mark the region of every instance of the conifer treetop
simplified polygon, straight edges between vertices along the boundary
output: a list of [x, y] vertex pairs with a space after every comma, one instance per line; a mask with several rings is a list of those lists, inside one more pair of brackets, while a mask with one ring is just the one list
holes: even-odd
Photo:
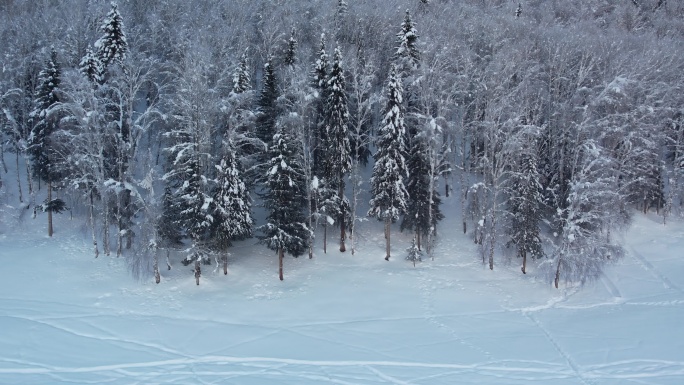
[[329, 61], [328, 56], [326, 52], [326, 38], [325, 33], [322, 33], [320, 39], [320, 47], [318, 53], [318, 57], [316, 60], [314, 67], [314, 86], [318, 88], [324, 88], [327, 84], [329, 65]]
[[104, 67], [108, 66], [114, 61], [123, 62], [126, 57], [128, 49], [128, 45], [124, 30], [125, 28], [122, 16], [119, 14], [117, 3], [111, 2], [111, 9], [104, 20], [100, 28], [103, 35], [95, 44], [98, 54], [98, 56]]
[[241, 57], [240, 61], [233, 75], [233, 92], [236, 94], [244, 93], [250, 89], [251, 78], [250, 77], [247, 64], [247, 58], [246, 53], [243, 53]]
[[398, 44], [395, 55], [400, 59], [407, 59], [413, 66], [417, 66], [420, 60], [420, 53], [417, 47], [417, 40], [419, 36], [410, 15], [410, 12], [407, 8], [404, 20], [402, 23], [400, 32], [396, 35], [398, 39]]

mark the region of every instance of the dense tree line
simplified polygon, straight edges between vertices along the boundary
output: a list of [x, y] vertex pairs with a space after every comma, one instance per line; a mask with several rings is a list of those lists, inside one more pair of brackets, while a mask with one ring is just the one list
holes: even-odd
[[[231, 242], [255, 236], [278, 254], [282, 280], [284, 254], [313, 256], [314, 242], [321, 241], [325, 252], [329, 227], [339, 230], [340, 251], [355, 250], [355, 224], [363, 217], [375, 217], [385, 225], [386, 259], [390, 260], [392, 223], [414, 234], [407, 258], [415, 263], [435, 249], [438, 236], [463, 231], [477, 244], [482, 263], [492, 270], [498, 257], [519, 256], [524, 274], [532, 263], [558, 286], [560, 281], [582, 282], [600, 275], [602, 266], [624, 253], [613, 234], [628, 225], [636, 211], [658, 213], [664, 219], [681, 214], [684, 195], [684, 6], [680, 1], [644, 0], [563, 2], [487, 0], [401, 0], [390, 7], [366, 0], [249, 1], [245, 0], [184, 2], [179, 0], [123, 1], [119, 4], [88, 0], [55, 1], [0, 1], [0, 117], [3, 178], [13, 167], [18, 179], [1, 187], [10, 204], [47, 212], [49, 236], [53, 234], [52, 215], [68, 209], [81, 214], [92, 237], [95, 256], [115, 252], [143, 265], [151, 265], [159, 283], [158, 253], [176, 249], [193, 268], [199, 285], [202, 263], [221, 262], [226, 273]], [[438, 228], [442, 218], [459, 216], [463, 229]], [[440, 206], [445, 198], [458, 200], [461, 212], [448, 212]], [[265, 207], [266, 223], [254, 223], [253, 205]], [[359, 201], [363, 190], [371, 195], [370, 203]]]

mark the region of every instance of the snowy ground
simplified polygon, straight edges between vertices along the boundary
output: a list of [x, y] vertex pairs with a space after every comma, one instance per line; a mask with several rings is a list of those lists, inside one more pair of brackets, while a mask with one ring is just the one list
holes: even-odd
[[[603, 278], [582, 288], [565, 287], [558, 291], [532, 274], [522, 276], [515, 260], [508, 267], [500, 263], [492, 273], [477, 262], [472, 243], [459, 234], [456, 222], [445, 224], [436, 258], [413, 267], [399, 256], [404, 248], [397, 243], [394, 260], [383, 261], [383, 239], [378, 223], [364, 222], [358, 253], [319, 252], [314, 260], [288, 258], [285, 262], [285, 282], [278, 281], [276, 255], [250, 241], [235, 246], [228, 276], [205, 266], [201, 285], [196, 287], [190, 267], [175, 263], [171, 271], [162, 271], [162, 282], [157, 286], [151, 278], [138, 282], [131, 277], [122, 259], [104, 256], [94, 259], [76, 223], [61, 215], [54, 239], [35, 234], [44, 227], [44, 218], [27, 219], [0, 234], [0, 384], [100, 383], [121, 384], [512, 384], [683, 384], [684, 374], [684, 224], [660, 225], [655, 217], [636, 216], [634, 225], [625, 237], [628, 256], [608, 268]], [[408, 236], [395, 234], [393, 239], [406, 246]]]

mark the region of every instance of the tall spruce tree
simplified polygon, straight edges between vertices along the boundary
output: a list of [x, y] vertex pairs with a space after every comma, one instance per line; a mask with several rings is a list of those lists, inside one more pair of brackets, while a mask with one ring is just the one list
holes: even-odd
[[286, 45], [283, 61], [283, 63], [287, 66], [293, 67], [296, 62], [296, 57], [298, 42], [296, 38], [296, 31], [294, 27], [293, 27], [289, 38]]
[[121, 62], [125, 59], [128, 51], [128, 45], [124, 29], [124, 24], [123, 19], [119, 11], [116, 3], [111, 3], [111, 9], [105, 18], [100, 28], [103, 34], [99, 40], [94, 44], [97, 51], [97, 56], [102, 65], [106, 68], [114, 61]]
[[53, 185], [60, 179], [60, 166], [58, 144], [56, 134], [59, 129], [59, 118], [57, 113], [52, 110], [60, 101], [58, 89], [61, 83], [61, 70], [57, 57], [57, 53], [53, 48], [44, 68], [39, 74], [39, 81], [34, 100], [34, 109], [31, 113], [32, 129], [28, 141], [28, 150], [31, 156], [33, 174], [47, 183], [47, 199], [41, 208], [48, 213], [48, 236], [53, 236], [53, 228], [52, 213], [62, 211], [65, 203], [59, 199], [52, 200]]
[[346, 219], [349, 215], [349, 203], [345, 196], [345, 180], [352, 167], [349, 121], [350, 120], [343, 68], [342, 67], [341, 52], [338, 46], [335, 50], [333, 57], [333, 62], [329, 78], [327, 82], [328, 96], [326, 107], [326, 123], [324, 147], [326, 148], [325, 169], [325, 178], [335, 190], [339, 206], [337, 210], [337, 219], [340, 229], [340, 251], [345, 252], [346, 224]]
[[329, 59], [326, 50], [326, 39], [325, 34], [321, 34], [318, 55], [314, 65], [313, 76], [313, 87], [318, 97], [314, 105], [314, 116], [312, 128], [312, 133], [313, 163], [313, 174], [323, 178], [324, 174], [323, 168], [325, 157], [324, 155], [326, 150], [324, 143], [326, 139], [325, 126], [325, 120], [326, 104], [329, 92], [328, 85], [330, 66]]
[[396, 58], [402, 65], [402, 70], [406, 70], [404, 63], [408, 63], [410, 68], [414, 68], [418, 66], [421, 56], [417, 46], [418, 33], [411, 18], [410, 11], [406, 9], [405, 18], [401, 25], [401, 30], [397, 34], [397, 47], [395, 53]]
[[408, 195], [407, 210], [401, 224], [401, 230], [408, 229], [415, 231], [416, 246], [420, 251], [422, 246], [421, 242], [422, 238], [434, 233], [438, 222], [444, 217], [439, 208], [441, 201], [439, 194], [435, 188], [435, 183], [431, 179], [433, 175], [431, 168], [426, 140], [421, 136], [414, 136], [411, 141], [407, 164], [408, 178], [406, 185]]
[[300, 148], [289, 133], [281, 130], [275, 135], [269, 152], [270, 158], [266, 175], [266, 190], [264, 196], [264, 205], [268, 213], [265, 225], [258, 227], [262, 234], [259, 238], [268, 248], [277, 252], [279, 261], [279, 278], [283, 281], [283, 261], [285, 252], [297, 258], [307, 251], [310, 232], [305, 214], [307, 202], [306, 195], [306, 181]]
[[390, 225], [406, 212], [408, 193], [403, 182], [408, 175], [405, 160], [406, 153], [405, 136], [405, 130], [402, 105], [403, 100], [401, 80], [394, 65], [390, 68], [387, 91], [387, 102], [376, 142], [377, 150], [374, 156], [375, 160], [371, 181], [371, 190], [372, 198], [370, 202], [370, 209], [367, 214], [385, 222], [386, 260], [390, 259]]
[[79, 64], [79, 68], [82, 74], [93, 84], [98, 84], [101, 82], [103, 73], [103, 67], [102, 63], [96, 54], [88, 47], [84, 56]]
[[[132, 246], [134, 221], [133, 216], [137, 209], [133, 192], [128, 187], [132, 178], [131, 171], [133, 150], [136, 149], [134, 116], [140, 117], [146, 113], [134, 110], [137, 94], [135, 77], [145, 72], [149, 73], [152, 68], [147, 71], [130, 67], [126, 68], [124, 64], [129, 51], [124, 22], [116, 3], [112, 2], [110, 10], [100, 25], [101, 37], [94, 43], [95, 57], [87, 67], [93, 78], [99, 78], [98, 91], [105, 100], [107, 120], [109, 120], [109, 137], [111, 141], [103, 154], [107, 168], [107, 177], [116, 181], [105, 194], [105, 199], [115, 199], [115, 204], [112, 205], [114, 217], [117, 224], [117, 256], [122, 254], [125, 240], [126, 250]], [[138, 109], [143, 105], [137, 104]], [[101, 73], [95, 77], [97, 71]]]
[[276, 133], [277, 107], [277, 101], [279, 94], [275, 70], [273, 63], [273, 58], [269, 56], [264, 66], [263, 87], [257, 102], [257, 108], [258, 112], [256, 122], [256, 137], [268, 146], [272, 142], [274, 134]]
[[247, 57], [245, 53], [241, 57], [240, 61], [233, 74], [233, 87], [232, 92], [236, 94], [241, 94], [247, 91], [251, 88], [251, 79], [249, 73], [247, 62]]
[[227, 144], [223, 158], [217, 166], [216, 188], [212, 202], [212, 215], [213, 219], [212, 236], [213, 245], [218, 252], [222, 254], [221, 259], [223, 263], [224, 274], [227, 274], [227, 266], [228, 256], [225, 250], [232, 245], [232, 241], [246, 238], [252, 236], [253, 222], [251, 210], [251, 198], [242, 177], [241, 167], [235, 155], [235, 149], [232, 143]]
[[[540, 223], [542, 219], [543, 202], [542, 191], [542, 186], [539, 180], [540, 176], [536, 166], [537, 159], [533, 152], [520, 154], [519, 167], [511, 173], [508, 206], [508, 211], [510, 218], [509, 226], [507, 232], [509, 239], [506, 246], [515, 245], [517, 250], [517, 256], [523, 259], [521, 270], [526, 275], [526, 264], [528, 255], [533, 258], [541, 258], [543, 254], [542, 243], [540, 236]], [[530, 149], [534, 150], [537, 147], [533, 144]]]
[[212, 126], [209, 119], [211, 111], [205, 107], [206, 99], [201, 98], [201, 93], [211, 86], [205, 82], [201, 67], [196, 64], [188, 64], [177, 80], [179, 89], [173, 102], [174, 127], [164, 135], [170, 142], [167, 151], [172, 164], [164, 177], [174, 188], [174, 202], [179, 214], [178, 225], [192, 242], [191, 248], [193, 252], [184, 259], [183, 264], [195, 263], [196, 280], [199, 285], [200, 269], [200, 262], [208, 262], [207, 248], [213, 219], [209, 208], [212, 202], [210, 173], [207, 166], [213, 162], [211, 151]]

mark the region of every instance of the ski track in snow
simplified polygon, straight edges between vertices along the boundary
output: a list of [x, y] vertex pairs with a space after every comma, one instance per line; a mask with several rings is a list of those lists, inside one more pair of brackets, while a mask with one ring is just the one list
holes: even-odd
[[[181, 375], [198, 375], [216, 377], [264, 374], [294, 377], [310, 377], [306, 373], [315, 368], [310, 374], [321, 378], [321, 372], [328, 372], [328, 378], [349, 375], [335, 373], [335, 368], [364, 368], [378, 380], [395, 384], [404, 384], [415, 383], [417, 379], [404, 380], [395, 375], [387, 374], [394, 368], [438, 371], [438, 373], [420, 379], [424, 380], [447, 374], [469, 373], [476, 372], [487, 377], [535, 381], [576, 378], [584, 384], [594, 384], [595, 380], [608, 379], [655, 379], [663, 377], [684, 376], [684, 362], [677, 362], [661, 360], [626, 360], [588, 366], [583, 368], [578, 367], [566, 353], [561, 353], [572, 367], [571, 369], [550, 363], [508, 360], [497, 362], [485, 362], [467, 365], [413, 362], [387, 361], [322, 361], [256, 357], [205, 356], [111, 365], [75, 367], [64, 367], [40, 365], [27, 361], [14, 360], [12, 362], [32, 367], [22, 368], [0, 368], [0, 375], [15, 374], [35, 374], [55, 376], [87, 373], [110, 376], [121, 374], [131, 378], [146, 379], [150, 380], [156, 377], [165, 377], [170, 374]], [[543, 329], [533, 315], [528, 316]], [[7, 359], [0, 359], [4, 362], [11, 362]], [[341, 383], [339, 379], [333, 383]], [[564, 351], [558, 346], [559, 352]]]
[[665, 276], [661, 272], [655, 268], [655, 266], [644, 257], [635, 247], [631, 247], [632, 255], [643, 268], [656, 278], [662, 282], [664, 288], [674, 290], [684, 295], [684, 291]]
[[439, 321], [439, 317], [437, 315], [432, 302], [434, 295], [437, 290], [432, 278], [428, 277], [425, 269], [421, 269], [419, 273], [420, 286], [421, 290], [421, 300], [423, 309], [425, 312], [425, 318], [440, 329], [445, 331], [456, 341], [460, 344], [479, 352], [489, 359], [493, 358], [491, 354], [477, 346], [472, 344], [461, 338], [455, 330], [447, 325]]
[[[134, 340], [124, 339], [119, 336], [114, 336], [113, 333], [105, 333], [111, 335], [100, 335], [81, 332], [73, 328], [64, 327], [51, 322], [30, 317], [20, 316], [0, 315], [0, 319], [5, 318], [10, 318], [27, 321], [49, 327], [61, 332], [67, 333], [77, 337], [100, 341], [109, 341], [117, 344], [125, 344], [137, 347], [141, 349], [141, 351], [149, 352], [149, 350], [156, 350], [161, 352], [168, 353], [178, 356], [186, 356], [178, 350], [168, 348], [161, 345], [141, 342]], [[89, 327], [94, 327], [96, 326], [90, 323]], [[79, 319], [83, 319], [83, 317], [78, 317]]]
[[582, 372], [580, 368], [571, 356], [571, 355], [566, 352], [537, 318], [533, 313], [529, 312], [525, 314], [527, 318], [531, 320], [544, 335], [546, 338], [553, 346], [561, 356], [566, 361], [576, 377], [579, 379], [582, 384], [589, 385], [594, 385], [594, 383], [589, 381], [584, 377]]
[[606, 288], [613, 297], [617, 299], [622, 298], [622, 294], [621, 293], [617, 287], [610, 278], [607, 277], [604, 270], [604, 272], [602, 272], [600, 277], [601, 281]]

